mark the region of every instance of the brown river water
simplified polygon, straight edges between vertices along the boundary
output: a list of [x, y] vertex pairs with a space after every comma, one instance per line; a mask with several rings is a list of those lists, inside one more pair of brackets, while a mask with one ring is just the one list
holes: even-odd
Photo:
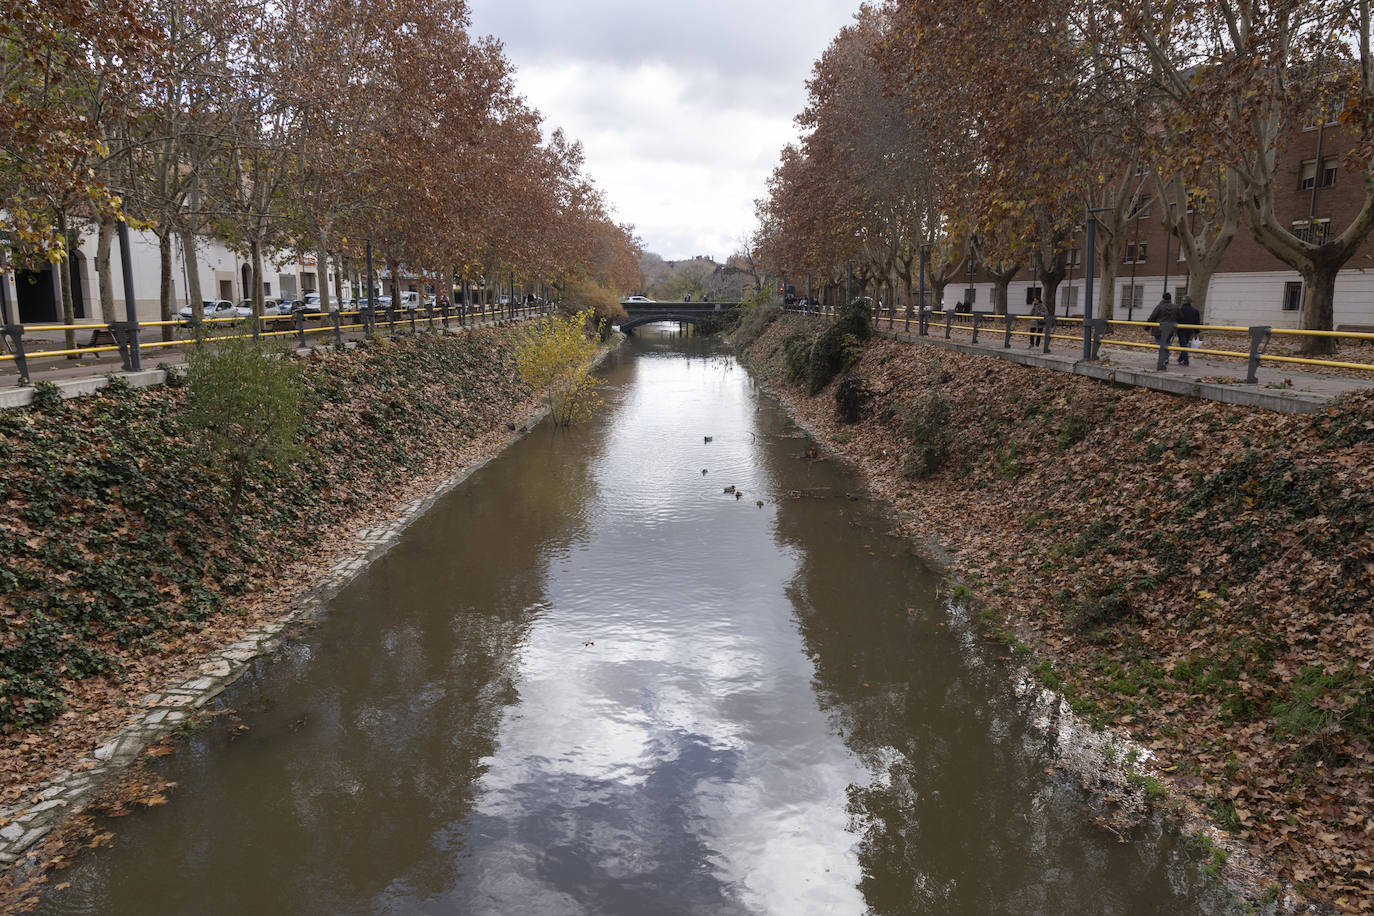
[[810, 442], [718, 342], [661, 325], [641, 328], [603, 367], [605, 404], [591, 424], [565, 431], [544, 424], [443, 499], [384, 557], [333, 600], [321, 622], [257, 664], [218, 701], [231, 709], [154, 767], [176, 786], [165, 805], [103, 824], [117, 839], [56, 876], [37, 912], [48, 914], [754, 914], [1221, 913], [1231, 906], [1184, 843], [1158, 824], [1141, 827], [1128, 843], [1090, 822], [1084, 791], [1054, 767], [1048, 741], [1011, 688], [1013, 667], [999, 646], [978, 636], [966, 612], [937, 596], [938, 578], [897, 539], [846, 468], [807, 456]]

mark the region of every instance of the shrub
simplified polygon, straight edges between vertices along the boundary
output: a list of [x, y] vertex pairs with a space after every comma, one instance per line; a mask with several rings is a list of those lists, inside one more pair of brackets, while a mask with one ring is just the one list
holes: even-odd
[[517, 368], [523, 380], [537, 391], [544, 391], [553, 421], [560, 426], [569, 426], [590, 414], [598, 402], [590, 372], [592, 358], [596, 351], [596, 340], [603, 327], [589, 310], [573, 315], [554, 315], [527, 326], [516, 348]]
[[32, 409], [48, 413], [57, 412], [63, 410], [63, 400], [60, 389], [53, 382], [43, 381], [38, 381], [33, 384], [34, 395], [30, 405]]
[[569, 281], [563, 290], [559, 310], [565, 317], [580, 314], [590, 314], [589, 326], [596, 328], [603, 340], [609, 337], [612, 326], [628, 318], [617, 297], [611, 292], [589, 279], [578, 278]]
[[301, 370], [294, 361], [265, 351], [259, 342], [245, 337], [225, 337], [192, 349], [187, 362], [186, 383], [188, 390], [187, 410], [183, 422], [188, 432], [210, 453], [210, 465], [225, 469], [232, 489], [226, 519], [232, 528], [246, 482], [271, 468], [283, 465], [300, 453], [299, 433], [303, 420]]
[[835, 320], [816, 340], [811, 349], [805, 380], [809, 394], [814, 395], [824, 388], [835, 376], [853, 366], [861, 355], [863, 343], [873, 336], [872, 318], [867, 306], [862, 300], [856, 299], [847, 306], [841, 308]]
[[836, 414], [839, 420], [844, 423], [857, 423], [861, 418], [864, 408], [876, 394], [868, 385], [864, 375], [852, 372], [845, 375], [835, 387]]
[[948, 400], [937, 391], [932, 391], [918, 408], [908, 413], [903, 431], [912, 449], [905, 462], [903, 472], [908, 477], [925, 477], [937, 472], [947, 459], [952, 438], [948, 423], [950, 408]]
[[772, 296], [760, 290], [754, 290], [746, 297], [741, 306], [742, 319], [734, 335], [734, 343], [740, 350], [747, 349], [782, 313], [782, 308]]

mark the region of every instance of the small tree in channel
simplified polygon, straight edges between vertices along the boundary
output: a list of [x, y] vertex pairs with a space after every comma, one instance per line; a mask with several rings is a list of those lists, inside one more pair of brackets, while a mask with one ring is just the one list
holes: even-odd
[[517, 345], [516, 353], [517, 367], [522, 379], [536, 391], [544, 392], [553, 422], [559, 426], [568, 426], [587, 417], [601, 401], [595, 392], [591, 372], [591, 361], [595, 354], [600, 328], [591, 310], [568, 316], [555, 315], [528, 326]]
[[303, 419], [301, 372], [291, 360], [265, 351], [259, 343], [245, 337], [222, 338], [194, 349], [189, 356], [187, 370], [188, 408], [184, 422], [188, 433], [200, 439], [214, 466], [225, 474], [231, 487], [225, 527], [233, 528], [246, 484], [273, 468], [280, 467], [300, 453], [299, 435]]

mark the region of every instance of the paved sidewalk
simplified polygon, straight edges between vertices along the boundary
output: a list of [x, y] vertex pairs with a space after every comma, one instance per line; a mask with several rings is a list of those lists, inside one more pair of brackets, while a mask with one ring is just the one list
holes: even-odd
[[1015, 338], [1010, 349], [1004, 349], [1001, 329], [981, 331], [979, 344], [972, 344], [970, 328], [954, 326], [952, 339], [944, 340], [944, 325], [932, 325], [928, 337], [919, 337], [913, 329], [910, 333], [878, 326], [878, 334], [925, 345], [990, 356], [1018, 363], [1186, 396], [1260, 407], [1286, 413], [1308, 413], [1317, 411], [1340, 395], [1374, 388], [1374, 370], [1365, 377], [1320, 374], [1283, 366], [1260, 366], [1257, 372], [1258, 384], [1246, 384], [1247, 360], [1192, 356], [1187, 367], [1172, 362], [1162, 371], [1156, 370], [1155, 350], [1103, 345], [1099, 362], [1081, 360], [1081, 341], [1055, 340], [1050, 354], [1027, 348], [1023, 338]]

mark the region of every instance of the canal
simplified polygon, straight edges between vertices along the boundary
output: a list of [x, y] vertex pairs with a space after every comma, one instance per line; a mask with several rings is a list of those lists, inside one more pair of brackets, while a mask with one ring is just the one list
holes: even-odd
[[594, 422], [570, 431], [541, 426], [438, 503], [393, 549], [335, 599], [319, 624], [255, 666], [218, 701], [227, 710], [153, 767], [175, 785], [166, 804], [103, 824], [116, 838], [56, 876], [38, 911], [50, 914], [638, 914], [1213, 913], [1228, 907], [1183, 842], [1156, 828], [1126, 842], [1090, 823], [1077, 782], [1054, 768], [1047, 743], [1010, 687], [1012, 665], [936, 594], [938, 579], [894, 537], [847, 470], [823, 459], [718, 341], [650, 325], [612, 355], [603, 369], [605, 403]]

